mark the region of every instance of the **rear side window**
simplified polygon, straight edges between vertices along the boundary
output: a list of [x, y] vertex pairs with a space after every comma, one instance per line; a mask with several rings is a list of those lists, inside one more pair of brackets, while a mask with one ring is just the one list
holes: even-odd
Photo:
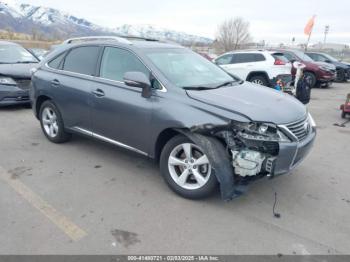
[[98, 58], [100, 48], [95, 46], [88, 46], [84, 47], [80, 47], [72, 49], [68, 54], [65, 59], [63, 69], [66, 71], [68, 71], [81, 74], [90, 75], [94, 75]]
[[285, 63], [289, 63], [289, 61], [287, 57], [285, 57], [283, 53], [275, 53], [271, 55], [276, 59], [274, 60], [279, 60], [285, 62]]
[[233, 63], [241, 63], [258, 62], [265, 61], [266, 59], [264, 56], [264, 55], [257, 53], [236, 53], [238, 54], [234, 54], [233, 59]]
[[123, 77], [126, 72], [141, 72], [149, 76], [150, 72], [135, 55], [128, 51], [123, 49], [111, 47], [106, 47], [102, 58], [100, 72], [100, 77], [107, 79], [123, 82]]
[[227, 54], [229, 55], [225, 55], [217, 59], [216, 60], [216, 64], [221, 65], [226, 65], [231, 63], [232, 59], [232, 54]]
[[49, 67], [53, 68], [54, 69], [60, 69], [61, 67], [61, 63], [65, 55], [65, 52], [63, 53], [55, 58], [55, 59], [52, 60], [48, 63]]

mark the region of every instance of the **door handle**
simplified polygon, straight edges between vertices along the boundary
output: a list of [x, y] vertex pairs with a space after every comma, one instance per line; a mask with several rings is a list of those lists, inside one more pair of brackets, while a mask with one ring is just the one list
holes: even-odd
[[59, 87], [60, 85], [60, 84], [59, 80], [55, 79], [51, 81], [51, 86], [55, 87]]
[[97, 97], [104, 97], [105, 95], [104, 91], [100, 89], [97, 89], [91, 92]]

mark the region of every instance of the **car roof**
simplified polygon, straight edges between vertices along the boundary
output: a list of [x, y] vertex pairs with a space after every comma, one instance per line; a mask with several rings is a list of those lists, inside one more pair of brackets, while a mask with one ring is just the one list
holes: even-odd
[[66, 50], [72, 48], [70, 47], [75, 47], [91, 45], [109, 45], [117, 47], [125, 47], [131, 49], [173, 49], [175, 48], [180, 49], [178, 48], [184, 49], [184, 47], [178, 44], [174, 43], [166, 43], [158, 41], [148, 41], [139, 39], [122, 41], [108, 39], [104, 40], [98, 39], [100, 40], [83, 41], [83, 42], [68, 44], [62, 43], [64, 44], [58, 45], [56, 49], [62, 50]]
[[267, 50], [261, 49], [243, 49], [241, 50], [236, 50], [225, 53], [228, 54], [243, 53], [255, 53], [259, 52], [262, 53], [267, 52]]

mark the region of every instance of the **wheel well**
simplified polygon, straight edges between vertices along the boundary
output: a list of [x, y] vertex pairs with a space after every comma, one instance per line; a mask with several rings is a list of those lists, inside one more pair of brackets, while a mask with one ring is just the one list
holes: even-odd
[[269, 83], [269, 78], [266, 72], [260, 71], [258, 72], [253, 72], [249, 73], [249, 75], [247, 77], [247, 81], [248, 81], [253, 77], [257, 76], [261, 76], [265, 77], [265, 78]]
[[180, 133], [175, 130], [171, 128], [170, 128], [163, 130], [158, 137], [157, 140], [155, 148], [155, 160], [158, 162], [160, 158], [161, 153], [164, 147], [168, 141]]
[[45, 101], [50, 100], [50, 98], [44, 95], [40, 96], [39, 96], [36, 101], [36, 109], [35, 107], [36, 111], [34, 112], [36, 112], [36, 116], [39, 120], [39, 113], [41, 106]]

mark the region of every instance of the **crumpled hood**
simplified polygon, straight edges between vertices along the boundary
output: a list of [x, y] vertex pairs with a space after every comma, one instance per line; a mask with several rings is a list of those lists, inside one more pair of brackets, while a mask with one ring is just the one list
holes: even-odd
[[235, 86], [224, 87], [216, 89], [196, 91], [194, 90], [187, 90], [187, 94], [191, 98], [217, 108], [226, 110], [236, 114], [242, 114], [253, 121], [270, 122], [277, 124], [285, 124], [297, 121], [306, 116], [307, 110], [305, 106], [292, 96], [270, 88], [245, 82], [243, 84]]
[[37, 66], [40, 64], [36, 63], [32, 63], [30, 64], [0, 64], [0, 75], [5, 76], [16, 78], [25, 79], [29, 79], [31, 78], [31, 74], [30, 70], [33, 68], [39, 67]]

